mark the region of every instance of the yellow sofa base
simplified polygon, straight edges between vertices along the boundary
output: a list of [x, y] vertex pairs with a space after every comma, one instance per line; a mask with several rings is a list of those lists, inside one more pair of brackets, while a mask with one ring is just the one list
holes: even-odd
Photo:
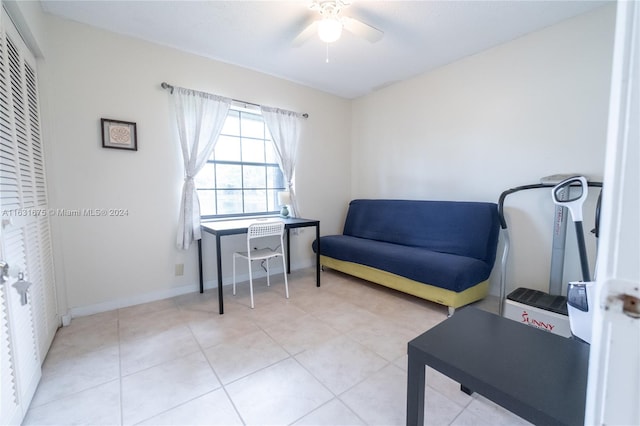
[[482, 299], [487, 296], [489, 289], [489, 280], [481, 282], [459, 293], [432, 285], [419, 282], [375, 268], [351, 262], [338, 260], [333, 258], [320, 255], [320, 261], [321, 265], [375, 283], [409, 294], [453, 308], [457, 308]]

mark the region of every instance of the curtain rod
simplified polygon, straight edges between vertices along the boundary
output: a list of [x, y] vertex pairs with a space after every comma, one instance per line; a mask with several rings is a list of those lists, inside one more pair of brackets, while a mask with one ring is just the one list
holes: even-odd
[[[169, 84], [165, 82], [161, 82], [161, 88], [170, 90], [170, 93], [173, 94], [174, 88], [174, 86]], [[261, 107], [261, 105], [255, 103], [234, 99], [232, 99], [232, 101], [243, 104], [248, 105], [256, 106], [257, 107]], [[303, 112], [302, 117], [306, 118], [310, 117], [308, 113], [304, 113]]]

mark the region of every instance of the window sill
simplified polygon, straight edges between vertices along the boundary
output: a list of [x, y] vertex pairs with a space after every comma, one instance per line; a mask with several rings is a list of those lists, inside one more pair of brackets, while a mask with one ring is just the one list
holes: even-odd
[[276, 213], [270, 213], [268, 214], [244, 215], [236, 216], [214, 217], [201, 217], [201, 222], [216, 222], [238, 220], [246, 220], [268, 218], [279, 218], [283, 217]]

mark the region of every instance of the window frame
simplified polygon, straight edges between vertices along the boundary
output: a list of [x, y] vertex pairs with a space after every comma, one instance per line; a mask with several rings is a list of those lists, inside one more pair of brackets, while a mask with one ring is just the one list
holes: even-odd
[[[243, 106], [232, 105], [227, 116], [227, 121], [232, 113], [238, 113], [238, 121], [240, 128], [237, 135], [222, 133], [218, 136], [218, 140], [223, 137], [237, 139], [239, 146], [240, 157], [239, 161], [231, 160], [215, 160], [215, 147], [205, 165], [213, 165], [213, 187], [201, 187], [196, 184], [196, 189], [201, 204], [202, 199], [201, 194], [209, 191], [214, 193], [214, 211], [219, 212], [219, 191], [241, 191], [242, 212], [202, 215], [203, 209], [201, 205], [201, 220], [214, 220], [262, 216], [275, 216], [279, 215], [280, 210], [277, 204], [277, 192], [286, 191], [286, 184], [283, 173], [276, 159], [272, 162], [267, 161], [267, 143], [274, 143], [260, 110]], [[241, 183], [239, 188], [218, 188], [218, 178], [217, 169], [218, 165], [226, 165], [239, 166]], [[242, 116], [248, 114], [260, 117], [264, 128], [263, 138], [252, 136], [242, 136]], [[242, 144], [244, 140], [257, 141], [262, 141], [262, 146], [265, 162], [243, 161], [243, 149]], [[265, 191], [267, 211], [246, 212], [246, 191], [261, 191]], [[263, 167], [265, 176], [265, 187], [251, 187], [245, 186], [245, 174], [243, 169], [247, 167]], [[282, 186], [269, 187], [269, 169], [275, 169], [281, 178]], [[269, 194], [271, 190], [274, 194], [273, 210], [269, 210]], [[204, 167], [198, 174], [204, 173]]]

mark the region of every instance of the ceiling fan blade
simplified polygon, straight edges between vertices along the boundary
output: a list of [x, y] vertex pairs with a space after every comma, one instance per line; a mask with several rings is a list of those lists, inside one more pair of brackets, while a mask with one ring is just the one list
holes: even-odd
[[375, 28], [356, 19], [348, 17], [343, 17], [344, 28], [348, 31], [359, 37], [363, 38], [367, 40], [372, 43], [374, 43], [382, 39], [384, 32]]
[[292, 47], [299, 47], [301, 46], [310, 39], [317, 33], [317, 21], [314, 20], [313, 22], [309, 24], [306, 28], [299, 33], [292, 42]]

